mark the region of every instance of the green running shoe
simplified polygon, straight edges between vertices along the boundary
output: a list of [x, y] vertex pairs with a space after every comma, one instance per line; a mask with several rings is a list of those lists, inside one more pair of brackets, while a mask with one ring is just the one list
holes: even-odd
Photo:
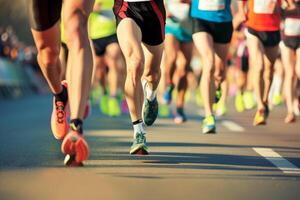
[[216, 116], [223, 116], [227, 113], [227, 109], [226, 104], [225, 104], [222, 102], [218, 102], [216, 105], [216, 109], [215, 110]]
[[170, 112], [169, 107], [167, 104], [161, 104], [159, 107], [159, 116], [162, 117], [169, 117], [170, 116]]
[[244, 103], [243, 96], [240, 92], [238, 92], [235, 97], [235, 107], [238, 113], [239, 112], [243, 112], [245, 109]]
[[133, 143], [130, 149], [130, 154], [147, 155], [148, 153], [148, 147], [146, 145], [146, 138], [144, 133], [137, 133], [135, 139], [134, 137]]
[[202, 125], [202, 133], [205, 134], [215, 134], [216, 132], [216, 124], [215, 119], [213, 115], [211, 115], [209, 116], [204, 118]]
[[100, 99], [99, 105], [100, 109], [100, 110], [102, 113], [103, 114], [108, 115], [109, 111], [108, 103], [109, 99], [110, 98], [106, 95], [102, 95]]
[[117, 98], [113, 97], [110, 97], [108, 100], [108, 115], [112, 117], [117, 117], [121, 115], [121, 112], [120, 105]]

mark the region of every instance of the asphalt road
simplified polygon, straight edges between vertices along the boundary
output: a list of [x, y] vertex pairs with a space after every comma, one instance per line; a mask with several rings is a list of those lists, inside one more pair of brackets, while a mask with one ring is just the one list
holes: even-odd
[[271, 113], [268, 125], [264, 127], [252, 127], [253, 110], [238, 114], [231, 108], [227, 116], [218, 120], [218, 135], [201, 135], [201, 117], [197, 114], [199, 109], [193, 105], [189, 106], [190, 117], [188, 123], [181, 125], [175, 125], [171, 119], [159, 119], [153, 127], [147, 129], [147, 138], [151, 154], [147, 156], [132, 156], [128, 154], [132, 138], [132, 132], [128, 115], [117, 118], [111, 118], [102, 116], [95, 106], [92, 116], [85, 123], [86, 134], [91, 150], [90, 160], [86, 162], [84, 167], [76, 168], [68, 168], [63, 166], [63, 156], [60, 151], [60, 143], [54, 139], [50, 130], [49, 123], [51, 108], [51, 98], [47, 96], [37, 96], [9, 101], [0, 101], [0, 200], [30, 200], [101, 199], [175, 199], [226, 200], [245, 199], [300, 200], [300, 118], [294, 125], [287, 125], [282, 122], [286, 112], [283, 106], [275, 108]]

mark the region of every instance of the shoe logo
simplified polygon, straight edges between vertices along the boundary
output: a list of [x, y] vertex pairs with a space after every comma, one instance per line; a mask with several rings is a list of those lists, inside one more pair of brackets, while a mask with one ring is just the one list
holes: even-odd
[[62, 102], [56, 102], [56, 109], [57, 123], [61, 124], [64, 123], [64, 118], [65, 114], [64, 110], [64, 106]]

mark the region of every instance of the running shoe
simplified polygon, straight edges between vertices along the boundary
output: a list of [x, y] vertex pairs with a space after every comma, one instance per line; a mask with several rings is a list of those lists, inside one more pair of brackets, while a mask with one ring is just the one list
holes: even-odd
[[282, 95], [280, 94], [274, 94], [272, 100], [273, 105], [277, 106], [281, 104], [282, 102]]
[[106, 95], [102, 95], [100, 99], [100, 103], [99, 104], [100, 110], [102, 113], [103, 114], [108, 115], [109, 112], [108, 107], [108, 101], [109, 97]]
[[288, 113], [286, 117], [285, 118], [284, 122], [287, 123], [287, 124], [296, 122], [296, 118], [294, 114], [292, 113]]
[[249, 110], [254, 108], [255, 107], [255, 103], [253, 95], [254, 94], [250, 91], [245, 91], [243, 95], [244, 104], [246, 109]]
[[219, 102], [216, 104], [216, 108], [215, 111], [217, 116], [223, 116], [227, 113], [227, 109], [226, 104], [222, 103], [223, 102]]
[[168, 105], [166, 104], [161, 104], [159, 107], [159, 116], [162, 117], [169, 117], [170, 115], [170, 110]]
[[130, 154], [147, 155], [148, 153], [148, 147], [146, 145], [146, 138], [144, 133], [137, 133], [133, 141], [133, 143], [130, 150]]
[[121, 111], [119, 103], [117, 99], [118, 98], [110, 97], [108, 101], [108, 115], [112, 117], [117, 117], [121, 115]]
[[[53, 134], [56, 139], [61, 140], [65, 137], [69, 128], [67, 121], [67, 114], [66, 110], [67, 106], [67, 102], [65, 105], [63, 101], [57, 101], [56, 102], [55, 97], [53, 97], [53, 109], [51, 117], [51, 129]], [[67, 88], [67, 84], [65, 80], [64, 82], [63, 80], [62, 85]]]
[[178, 108], [177, 107], [175, 116], [174, 121], [176, 124], [180, 124], [183, 123], [187, 121], [187, 118], [184, 112], [184, 109], [182, 108]]
[[242, 93], [238, 92], [235, 97], [235, 107], [238, 113], [239, 112], [243, 112], [245, 109], [243, 97]]
[[79, 132], [72, 130], [66, 136], [63, 141], [61, 146], [61, 150], [66, 156], [64, 162], [65, 165], [70, 166], [78, 166], [82, 165], [82, 162], [88, 159], [89, 153], [89, 149], [88, 145], [83, 136]]
[[172, 85], [168, 85], [170, 86], [167, 86], [166, 90], [163, 95], [164, 102], [167, 104], [170, 104], [172, 100], [172, 92], [174, 88], [174, 86]]
[[266, 115], [265, 109], [261, 109], [257, 110], [257, 111], [254, 118], [253, 125], [256, 126], [261, 125], [265, 125], [266, 123], [266, 119], [267, 113]]
[[218, 103], [222, 95], [221, 87], [220, 87], [218, 88], [217, 88], [215, 96], [215, 103]]
[[158, 115], [158, 102], [156, 97], [151, 101], [146, 98], [147, 97], [146, 92], [146, 88], [147, 82], [145, 82], [144, 86], [143, 84], [144, 94], [144, 101], [142, 109], [142, 115], [143, 121], [147, 126], [151, 126], [154, 122], [156, 119]]
[[195, 101], [197, 105], [202, 107], [203, 105], [203, 100], [200, 90], [200, 88], [197, 88], [195, 94]]
[[216, 133], [216, 126], [215, 117], [212, 115], [209, 116], [204, 118], [203, 122], [202, 123], [202, 133], [207, 134], [212, 134]]

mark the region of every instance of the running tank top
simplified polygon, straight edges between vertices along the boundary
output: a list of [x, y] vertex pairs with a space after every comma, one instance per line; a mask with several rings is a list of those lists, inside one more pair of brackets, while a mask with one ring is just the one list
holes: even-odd
[[247, 19], [246, 25], [251, 28], [257, 31], [276, 31], [280, 30], [280, 18], [281, 0], [248, 0], [248, 4]]
[[114, 14], [112, 8], [113, 8], [114, 0], [97, 0], [94, 2], [100, 6], [100, 11], [97, 12], [95, 11], [92, 12], [89, 17], [89, 35], [91, 39], [97, 39], [105, 37], [112, 35], [116, 33], [116, 22]]
[[[296, 37], [300, 38], [300, 12], [296, 12], [298, 13], [291, 14], [286, 16], [284, 22], [284, 26], [283, 33], [285, 37]], [[294, 3], [295, 1], [297, 7], [300, 9], [300, 0], [294, 0]]]
[[195, 18], [201, 19], [213, 22], [228, 22], [232, 21], [231, 4], [231, 0], [192, 0], [191, 16]]

